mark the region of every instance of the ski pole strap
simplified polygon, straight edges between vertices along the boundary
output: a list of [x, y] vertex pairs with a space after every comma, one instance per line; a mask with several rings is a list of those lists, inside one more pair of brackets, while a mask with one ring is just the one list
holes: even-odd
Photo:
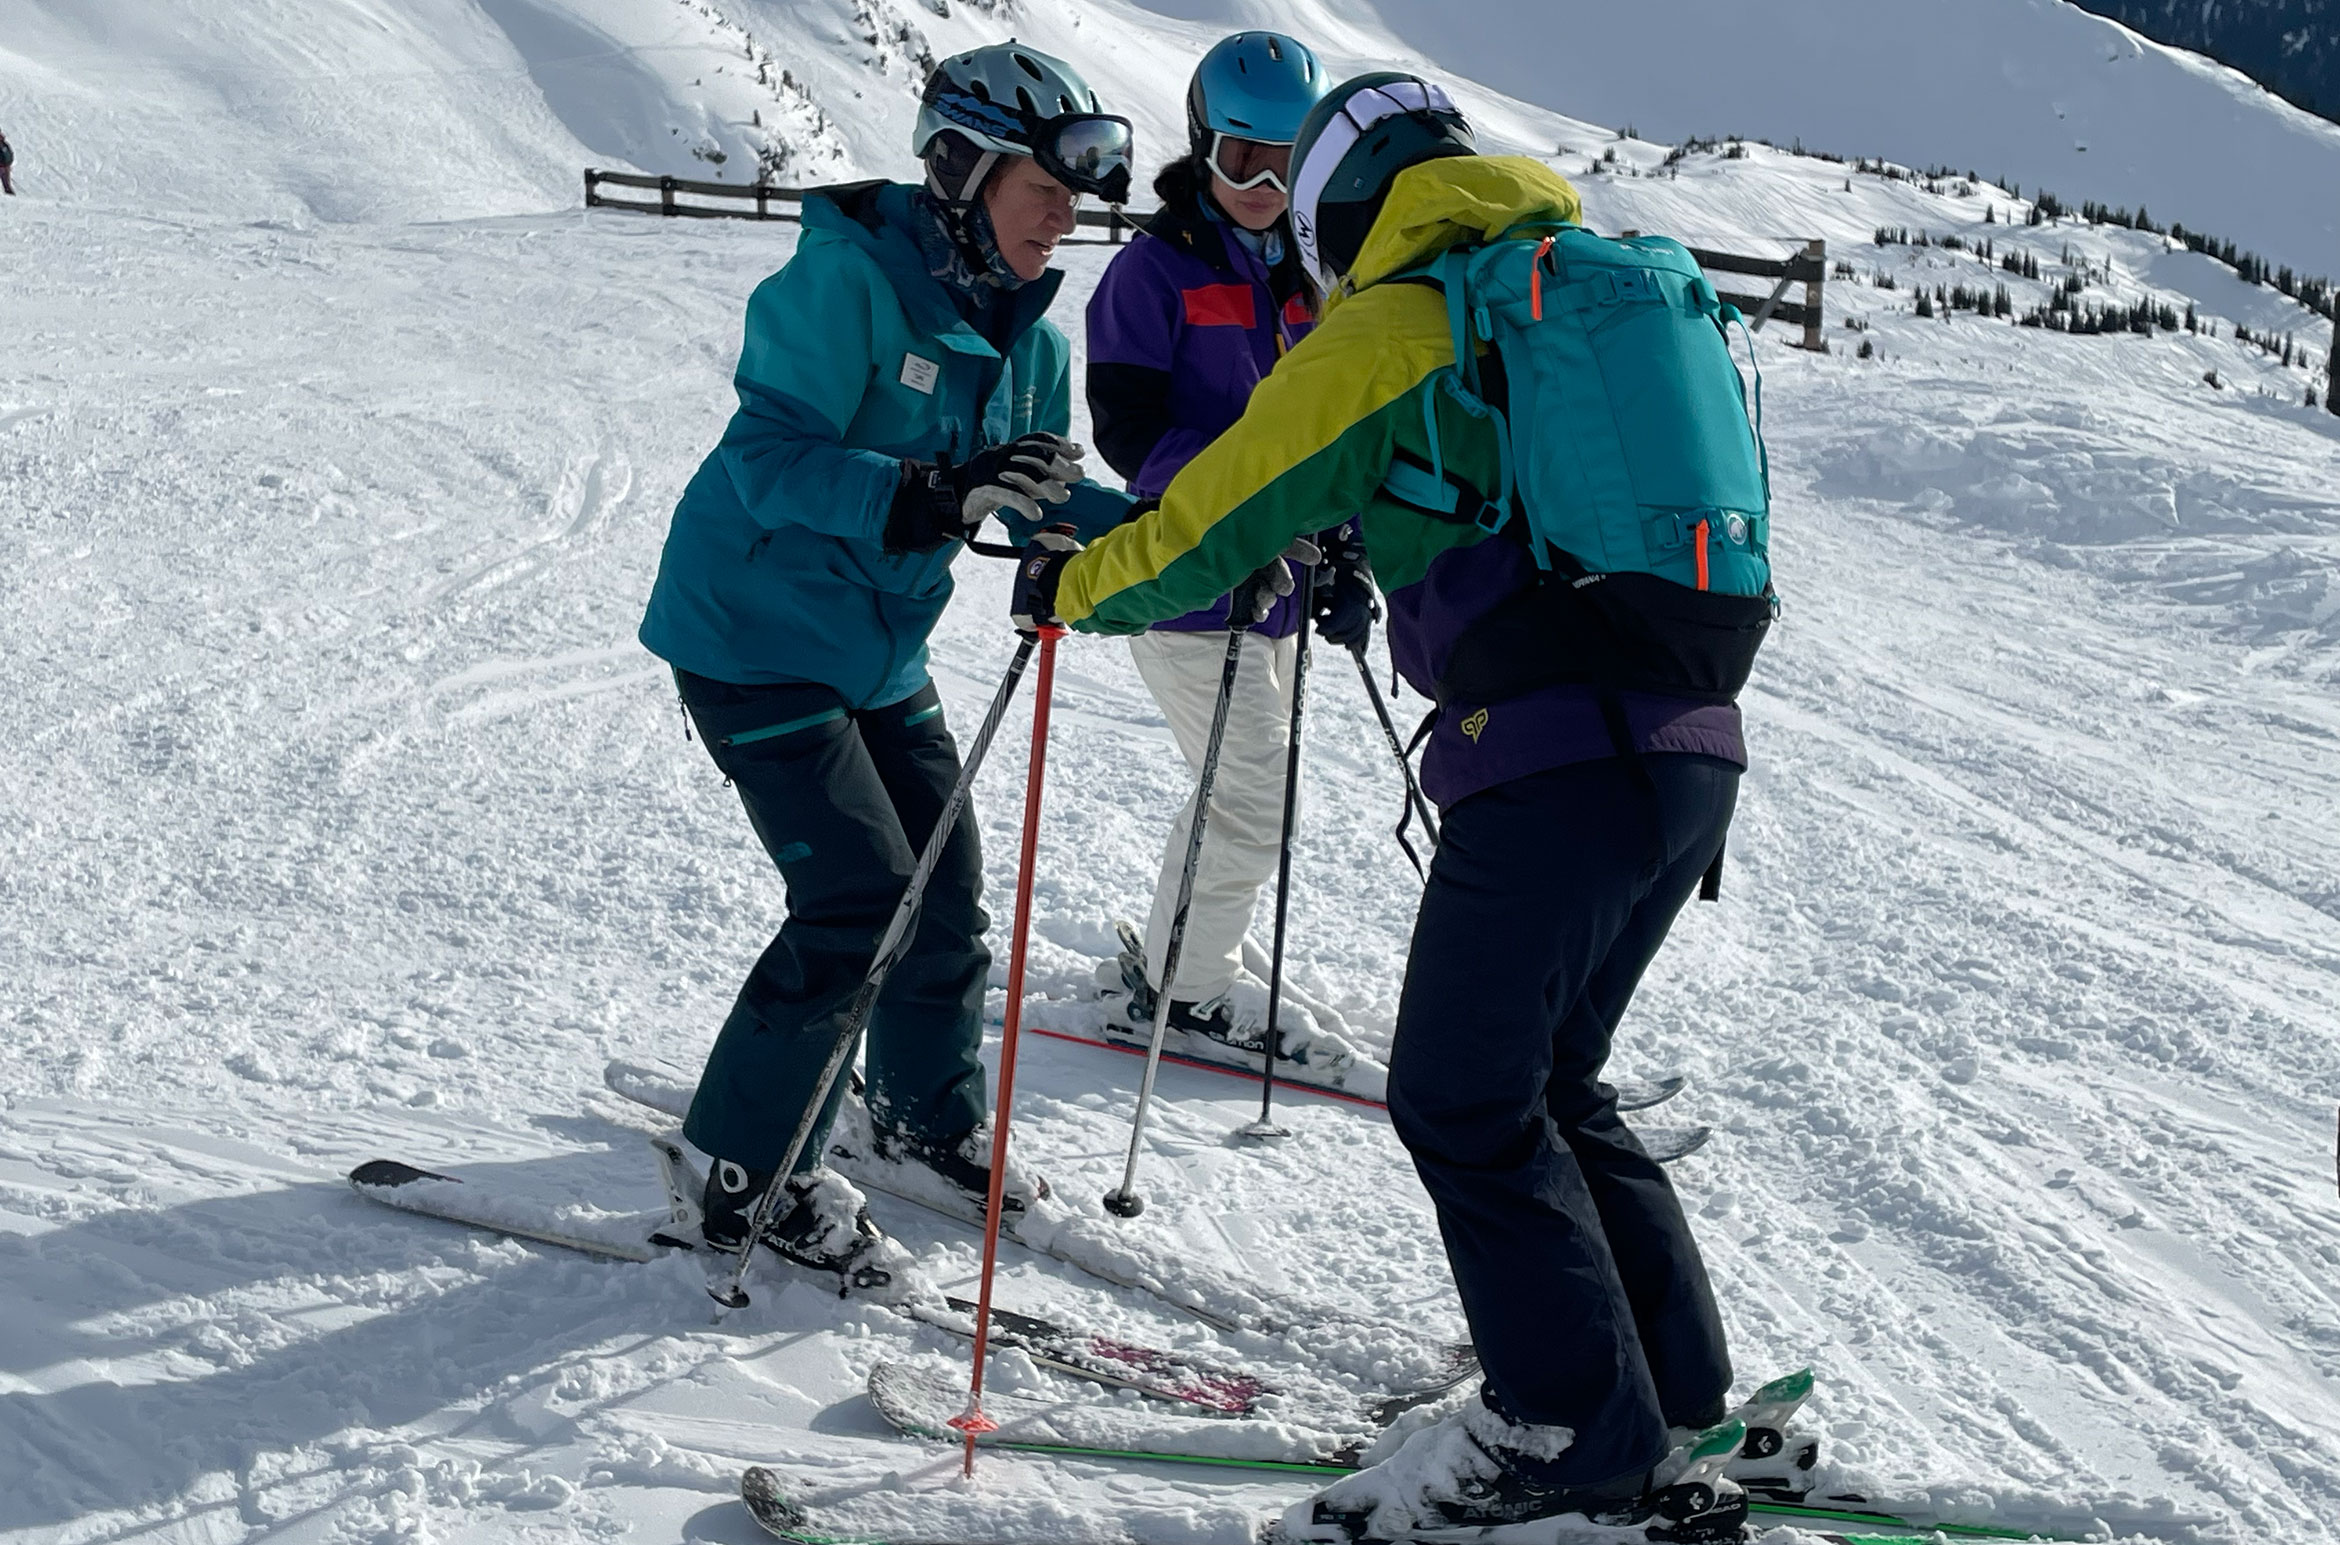
[[1400, 751], [1401, 770], [1406, 782], [1405, 801], [1400, 820], [1394, 832], [1397, 841], [1419, 876], [1427, 883], [1426, 868], [1411, 842], [1408, 833], [1416, 813], [1412, 759], [1417, 750], [1433, 731], [1442, 710], [1435, 704], [1424, 717], [1412, 737]]

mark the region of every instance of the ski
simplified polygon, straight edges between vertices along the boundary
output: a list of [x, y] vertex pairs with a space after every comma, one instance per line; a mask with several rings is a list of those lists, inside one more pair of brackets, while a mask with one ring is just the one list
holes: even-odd
[[388, 1159], [374, 1159], [354, 1168], [347, 1179], [358, 1196], [393, 1208], [499, 1234], [556, 1246], [599, 1258], [641, 1263], [654, 1259], [658, 1250], [629, 1226], [640, 1222], [639, 1217], [585, 1214], [581, 1209], [554, 1210], [549, 1213], [454, 1177]]
[[[1286, 1302], [1190, 1262], [1171, 1262], [1132, 1240], [1126, 1229], [1110, 1220], [1083, 1216], [1051, 1198], [1003, 1226], [1003, 1236], [1110, 1285], [1139, 1291], [1222, 1331], [1283, 1333], [1358, 1329], [1413, 1331], [1395, 1322]], [[877, 1157], [861, 1100], [848, 1097], [841, 1104], [825, 1158], [832, 1167], [862, 1188], [887, 1194], [973, 1228], [982, 1228], [980, 1208], [916, 1164], [896, 1164]], [[664, 1070], [616, 1060], [606, 1066], [603, 1080], [612, 1093], [670, 1117], [687, 1108], [690, 1089], [678, 1076]], [[1467, 1345], [1424, 1345], [1416, 1387], [1437, 1392], [1475, 1371], [1477, 1362]]]
[[1636, 1131], [1635, 1135], [1653, 1160], [1661, 1164], [1671, 1165], [1702, 1150], [1713, 1136], [1713, 1129], [1705, 1124], [1687, 1127], [1655, 1127]]
[[[1161, 1062], [1198, 1071], [1258, 1081], [1257, 1049], [1226, 1046], [1173, 1031], [1167, 1038]], [[1026, 1025], [1028, 1032], [1061, 1042], [1143, 1058], [1151, 1030], [1137, 1034], [1109, 1021], [1105, 1031], [1095, 1035], [1039, 1025]], [[1686, 1075], [1672, 1074], [1653, 1080], [1615, 1080], [1619, 1112], [1634, 1112], [1658, 1106], [1680, 1094], [1689, 1084]], [[1278, 1087], [1370, 1109], [1387, 1112], [1386, 1099], [1308, 1080], [1305, 1074], [1279, 1062], [1277, 1073]]]
[[[1375, 1421], [1341, 1430], [1306, 1430], [1281, 1418], [1273, 1425], [1246, 1429], [1157, 1409], [997, 1390], [985, 1392], [985, 1412], [996, 1425], [977, 1439], [979, 1444], [1066, 1457], [1141, 1459], [1147, 1462], [1300, 1469], [1313, 1473], [1344, 1473], [1359, 1466], [1362, 1452], [1387, 1422]], [[1763, 1500], [1799, 1504], [1805, 1500], [1817, 1455], [1817, 1439], [1789, 1434], [1788, 1425], [1813, 1392], [1813, 1373], [1806, 1368], [1767, 1383], [1723, 1417], [1739, 1435], [1720, 1473]], [[867, 1377], [869, 1399], [882, 1418], [905, 1435], [947, 1442], [964, 1441], [952, 1422], [963, 1410], [966, 1378], [956, 1366], [920, 1361], [880, 1361]]]
[[[1151, 1042], [1150, 987], [1145, 987], [1143, 939], [1132, 921], [1116, 920], [1122, 953], [1098, 966], [1099, 998], [1109, 1006], [1100, 1029], [1093, 1031], [1033, 1025], [1026, 1028], [1054, 1040], [1143, 1057]], [[1275, 1066], [1278, 1086], [1386, 1112], [1387, 1068], [1336, 1035], [1302, 1041], [1299, 1056], [1279, 1055]], [[1177, 1066], [1259, 1082], [1262, 1045], [1258, 1039], [1226, 1041], [1169, 1028], [1160, 1060]], [[1672, 1074], [1652, 1080], [1613, 1081], [1620, 1113], [1648, 1109], [1675, 1097], [1688, 1085], [1686, 1075]], [[1335, 1013], [1287, 981], [1283, 996], [1319, 1022]], [[1246, 967], [1258, 975], [1267, 975], [1268, 965], [1248, 936], [1244, 941]], [[1264, 1036], [1264, 1030], [1254, 1025], [1253, 1036]]]
[[[1279, 1393], [1277, 1386], [1248, 1370], [1217, 1365], [1182, 1354], [1109, 1337], [1076, 1332], [1039, 1317], [993, 1306], [990, 1338], [995, 1345], [1020, 1349], [1036, 1363], [1101, 1384], [1130, 1389], [1164, 1402], [1187, 1406], [1217, 1417], [1250, 1416], [1261, 1398]], [[650, 1140], [668, 1196], [671, 1232], [695, 1239], [704, 1177], [678, 1142], [655, 1136]], [[944, 1295], [939, 1310], [928, 1294], [895, 1306], [915, 1320], [963, 1338], [973, 1339], [977, 1303]]]
[[[1307, 1416], [1280, 1412], [1272, 1422], [1232, 1422], [1076, 1397], [1039, 1395], [994, 1387], [985, 1390], [982, 1409], [997, 1427], [978, 1436], [978, 1445], [1099, 1457], [1133, 1457], [1164, 1452], [1186, 1453], [1202, 1464], [1220, 1458], [1280, 1470], [1312, 1470], [1319, 1465], [1354, 1468], [1359, 1454], [1377, 1435], [1357, 1419], [1344, 1432], [1309, 1425]], [[967, 1406], [967, 1371], [959, 1364], [929, 1357], [909, 1360], [880, 1360], [868, 1373], [866, 1388], [872, 1405], [890, 1426], [906, 1435], [950, 1443], [963, 1442], [963, 1434], [949, 1424]]]
[[[1006, 1534], [967, 1530], [928, 1532], [860, 1532], [823, 1525], [805, 1504], [794, 1498], [778, 1473], [768, 1466], [752, 1466], [741, 1474], [741, 1500], [755, 1523], [785, 1545], [1021, 1545]], [[1801, 1525], [1842, 1525], [1862, 1532], [1803, 1529], [1802, 1535], [1836, 1545], [1903, 1545], [1915, 1539], [2038, 1541], [2049, 1538], [2031, 1530], [1948, 1523], [1860, 1510], [1800, 1507], [1751, 1501], [1753, 1515]], [[1581, 1533], [1547, 1523], [1538, 1527], [1537, 1538], [1558, 1545], [1574, 1545], [1577, 1540], [1612, 1545], [1630, 1537], [1616, 1529], [1585, 1525]], [[1435, 1536], [1440, 1545], [1478, 1540], [1485, 1531], [1442, 1531]], [[1329, 1480], [1344, 1472], [1334, 1467], [1292, 1467], [1285, 1473], [1308, 1473]], [[1260, 1539], [1273, 1539], [1274, 1518], [1262, 1521]]]
[[[1352, 1421], [1377, 1429], [1405, 1410], [1435, 1399], [1478, 1371], [1475, 1360], [1459, 1352], [1446, 1373], [1419, 1388], [1362, 1397], [1338, 1383], [1305, 1389], [1242, 1367], [1069, 1327], [994, 1305], [991, 1330], [993, 1345], [1020, 1349], [1037, 1364], [1095, 1383], [1132, 1390], [1168, 1407], [1189, 1411], [1208, 1421], [1254, 1417], [1266, 1400], [1282, 1411], [1292, 1401], [1346, 1410], [1363, 1401]], [[704, 1178], [678, 1144], [656, 1136], [650, 1140], [668, 1200], [663, 1213], [606, 1214], [578, 1208], [550, 1208], [453, 1176], [389, 1159], [373, 1159], [351, 1171], [349, 1182], [358, 1195], [404, 1212], [614, 1261], [645, 1263], [670, 1250], [717, 1256], [699, 1239], [698, 1201]], [[929, 1290], [878, 1299], [913, 1320], [965, 1340], [973, 1337], [976, 1303]], [[789, 1267], [827, 1287], [838, 1285], [830, 1274]]]

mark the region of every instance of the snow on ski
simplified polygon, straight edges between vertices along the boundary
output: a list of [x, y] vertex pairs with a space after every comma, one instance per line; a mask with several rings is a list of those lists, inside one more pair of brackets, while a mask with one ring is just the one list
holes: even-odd
[[[1193, 1070], [1239, 1077], [1256, 1084], [1259, 1078], [1258, 1051], [1172, 1030], [1166, 1034], [1162, 1062]], [[1135, 1029], [1109, 1017], [1096, 1033], [1087, 1033], [1059, 1027], [1027, 1025], [1027, 1031], [1061, 1042], [1141, 1057], [1145, 1056], [1151, 1029]], [[1307, 1065], [1278, 1061], [1277, 1087], [1386, 1112], [1388, 1103], [1381, 1093], [1362, 1093], [1351, 1087], [1311, 1079]], [[1687, 1075], [1671, 1074], [1652, 1080], [1615, 1080], [1620, 1112], [1632, 1112], [1657, 1106], [1681, 1093], [1688, 1083]]]
[[[996, 1345], [1020, 1349], [1039, 1364], [1103, 1384], [1126, 1389], [1222, 1417], [1248, 1416], [1264, 1398], [1278, 1395], [1278, 1387], [1263, 1375], [1120, 1339], [1073, 1331], [1041, 1318], [993, 1306], [991, 1337]], [[678, 1142], [661, 1136], [650, 1140], [668, 1196], [671, 1227], [687, 1239], [697, 1236], [698, 1200], [705, 1178]], [[945, 1295], [938, 1310], [929, 1291], [896, 1305], [911, 1317], [960, 1337], [974, 1336], [975, 1302]], [[1384, 1396], [1382, 1406], [1416, 1397]], [[653, 1239], [667, 1242], [664, 1232]]]
[[[1282, 1377], [1115, 1337], [1073, 1330], [1041, 1317], [993, 1307], [993, 1343], [1020, 1350], [1036, 1363], [1092, 1382], [1130, 1390], [1214, 1422], [1308, 1409], [1336, 1412], [1357, 1430], [1378, 1429], [1406, 1410], [1435, 1399], [1477, 1372], [1477, 1362], [1461, 1349], [1420, 1386], [1378, 1393], [1303, 1374]], [[696, 1166], [672, 1139], [650, 1139], [667, 1190], [669, 1207], [659, 1212], [608, 1214], [536, 1203], [490, 1187], [386, 1158], [369, 1161], [353, 1171], [348, 1180], [356, 1194], [401, 1211], [612, 1260], [644, 1263], [666, 1250], [709, 1252], [696, 1239]], [[916, 1282], [889, 1293], [859, 1295], [956, 1337], [972, 1337], [975, 1304]], [[833, 1278], [787, 1264], [768, 1252], [764, 1263], [833, 1285]]]
[[[1367, 1421], [1381, 1426], [1406, 1409], [1431, 1401], [1478, 1371], [1478, 1358], [1467, 1343], [1429, 1343], [1408, 1327], [1286, 1302], [1193, 1264], [1166, 1261], [1130, 1241], [1112, 1222], [1075, 1213], [1061, 1202], [1047, 1198], [1002, 1228], [1005, 1237], [1115, 1287], [1137, 1290], [1223, 1331], [1263, 1331], [1278, 1334], [1314, 1367], [1348, 1376], [1353, 1383], [1386, 1392], [1368, 1397]], [[855, 1092], [843, 1099], [829, 1139], [828, 1162], [858, 1185], [909, 1202], [975, 1230], [982, 1227], [981, 1211], [922, 1166], [879, 1159], [869, 1135], [866, 1109]], [[660, 1111], [676, 1098], [679, 1083], [638, 1065], [613, 1062], [604, 1072], [611, 1090]], [[1377, 1347], [1360, 1361], [1349, 1334], [1361, 1328], [1372, 1332]], [[1159, 1354], [1173, 1367], [1177, 1354]]]
[[[979, 1445], [1066, 1457], [1116, 1458], [1211, 1466], [1293, 1469], [1332, 1475], [1355, 1469], [1379, 1431], [1315, 1429], [1300, 1421], [1229, 1424], [1168, 1411], [1005, 1387], [986, 1391], [984, 1410], [999, 1426], [977, 1439]], [[1768, 1382], [1725, 1416], [1744, 1433], [1723, 1473], [1753, 1496], [1769, 1502], [1803, 1504], [1817, 1457], [1817, 1438], [1789, 1432], [1788, 1424], [1811, 1396], [1814, 1380], [1809, 1368]], [[949, 1424], [965, 1407], [965, 1375], [954, 1365], [919, 1359], [880, 1361], [866, 1382], [872, 1405], [889, 1424], [907, 1435], [953, 1443], [964, 1437]]]
[[[1002, 1386], [985, 1390], [983, 1406], [999, 1428], [978, 1438], [979, 1444], [1010, 1448], [1039, 1446], [1042, 1451], [1113, 1456], [1159, 1452], [1186, 1452], [1197, 1462], [1239, 1461], [1283, 1467], [1351, 1464], [1374, 1435], [1358, 1423], [1344, 1432], [1310, 1426], [1302, 1419], [1264, 1419], [1236, 1422], [1182, 1415], [1162, 1409], [1039, 1393]], [[963, 1435], [948, 1425], [967, 1405], [966, 1370], [954, 1362], [922, 1358], [880, 1361], [869, 1373], [867, 1388], [872, 1405], [895, 1429], [914, 1436], [959, 1443]]]
[[[775, 1468], [761, 1465], [748, 1467], [740, 1478], [741, 1501], [756, 1524], [785, 1545], [1012, 1545], [1022, 1545], [1013, 1522], [992, 1528], [968, 1526], [866, 1531], [831, 1524], [796, 1495]], [[2034, 1541], [2054, 1545], [2059, 1539], [2084, 1537], [2085, 1525], [2075, 1526], [2070, 1536], [2049, 1535], [2029, 1528], [1967, 1524], [1853, 1508], [1806, 1507], [1750, 1501], [1750, 1513], [1760, 1519], [1798, 1525], [1799, 1537], [1832, 1545], [1899, 1545], [1912, 1540]], [[1533, 1524], [1533, 1538], [1545, 1545], [1616, 1545], [1648, 1537], [1646, 1533], [1584, 1524], [1574, 1528], [1558, 1520]], [[1444, 1545], [1466, 1545], [1489, 1536], [1490, 1530], [1457, 1530], [1420, 1537]], [[1342, 1471], [1336, 1467], [1290, 1466], [1286, 1473], [1329, 1480]], [[1260, 1519], [1255, 1538], [1264, 1541], [1286, 1540], [1273, 1516]], [[962, 1515], [973, 1510], [957, 1498], [949, 1512]], [[899, 1495], [888, 1497], [890, 1512], [902, 1512]], [[1112, 1456], [1177, 1461], [1174, 1456]], [[1117, 1531], [1100, 1539], [1125, 1540]], [[1512, 1526], [1503, 1533], [1509, 1537], [1522, 1526]]]
[[[1338, 1359], [1342, 1333], [1366, 1328], [1385, 1338], [1393, 1331], [1406, 1340], [1418, 1340], [1412, 1327], [1289, 1301], [1194, 1261], [1169, 1261], [1135, 1242], [1111, 1220], [1081, 1214], [1058, 1199], [1044, 1199], [1002, 1229], [1007, 1238], [1109, 1284], [1140, 1291], [1221, 1330], [1313, 1337], [1315, 1355]], [[827, 1162], [863, 1189], [879, 1191], [979, 1230], [980, 1210], [918, 1165], [891, 1163], [875, 1156], [863, 1103], [849, 1094], [842, 1102], [830, 1139]], [[617, 1060], [604, 1067], [604, 1086], [627, 1100], [671, 1116], [687, 1109], [689, 1089], [676, 1074]], [[1444, 1388], [1476, 1366], [1465, 1346], [1421, 1343], [1399, 1381], [1419, 1388]], [[1352, 1371], [1380, 1382], [1389, 1381], [1386, 1346], [1376, 1354], [1377, 1367]]]
[[373, 1159], [354, 1168], [347, 1180], [357, 1195], [400, 1210], [610, 1259], [640, 1263], [655, 1259], [656, 1250], [644, 1237], [647, 1227], [632, 1228], [643, 1220], [625, 1215], [593, 1214], [580, 1209], [541, 1208], [455, 1178], [390, 1159]]

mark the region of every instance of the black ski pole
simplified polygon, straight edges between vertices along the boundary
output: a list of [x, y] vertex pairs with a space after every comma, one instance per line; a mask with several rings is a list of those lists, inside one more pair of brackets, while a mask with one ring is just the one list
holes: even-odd
[[1280, 1049], [1279, 1017], [1291, 876], [1292, 849], [1301, 761], [1303, 713], [1310, 658], [1310, 632], [1316, 576], [1314, 565], [1305, 570], [1299, 593], [1300, 628], [1294, 663], [1286, 779], [1283, 801], [1276, 902], [1272, 937], [1267, 1009], [1263, 1035], [1262, 1098], [1258, 1120], [1241, 1129], [1239, 1135], [1252, 1138], [1282, 1137], [1290, 1134], [1271, 1120], [1272, 1095], [1275, 1084], [1273, 1066]]
[[1143, 1132], [1166, 1034], [1171, 999], [1203, 841], [1207, 814], [1246, 629], [1235, 622], [1235, 611], [1243, 602], [1241, 589], [1230, 603], [1229, 635], [1224, 667], [1194, 802], [1194, 814], [1166, 946], [1150, 1039], [1122, 1182], [1102, 1199], [1106, 1210], [1119, 1218], [1134, 1218], [1144, 1210], [1144, 1199], [1133, 1190]]
[[838, 1018], [837, 1033], [815, 1087], [793, 1133], [784, 1158], [753, 1209], [737, 1265], [726, 1282], [708, 1284], [708, 1292], [725, 1309], [738, 1309], [750, 1303], [743, 1284], [756, 1247], [772, 1219], [776, 1201], [804, 1152], [839, 1075], [850, 1058], [891, 970], [907, 951], [923, 894], [951, 837], [976, 775], [1038, 643], [1027, 637], [1015, 653], [965, 759], [958, 778], [928, 838], [862, 982]]
[[[1434, 847], [1439, 840], [1438, 827], [1430, 807], [1419, 786], [1407, 750], [1396, 729], [1389, 710], [1366, 658], [1364, 642], [1360, 641], [1351, 648], [1367, 691], [1388, 743], [1396, 759], [1406, 786], [1410, 811], [1420, 818]], [[1399, 842], [1420, 873], [1422, 866], [1403, 836], [1405, 823], [1401, 821], [1398, 831]]]

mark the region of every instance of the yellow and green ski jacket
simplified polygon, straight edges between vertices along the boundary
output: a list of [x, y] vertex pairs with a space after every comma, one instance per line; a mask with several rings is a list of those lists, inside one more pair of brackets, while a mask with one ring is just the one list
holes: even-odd
[[[1435, 287], [1393, 278], [1453, 247], [1488, 243], [1523, 221], [1581, 222], [1581, 202], [1570, 184], [1539, 162], [1521, 157], [1448, 157], [1401, 171], [1349, 277], [1315, 329], [1256, 388], [1239, 420], [1191, 460], [1166, 488], [1159, 509], [1100, 537], [1064, 567], [1057, 594], [1058, 615], [1080, 632], [1132, 633], [1210, 602], [1275, 558], [1294, 540], [1357, 512], [1370, 561], [1389, 599], [1392, 659], [1416, 691], [1433, 698], [1450, 650], [1471, 624], [1537, 578], [1525, 545], [1468, 521], [1431, 515], [1386, 496], [1382, 485], [1399, 454], [1430, 462], [1425, 412], [1436, 412], [1446, 469], [1477, 489], [1499, 486], [1499, 450], [1492, 422], [1468, 414], [1434, 379], [1455, 361], [1446, 300]], [[1443, 703], [1424, 758], [1423, 787], [1441, 806], [1534, 771], [1618, 753], [1593, 687], [1562, 683], [1494, 704]], [[1738, 709], [1646, 693], [1621, 694], [1635, 749], [1712, 755], [1745, 766]], [[1513, 434], [1566, 433], [1565, 425], [1513, 425]]]

